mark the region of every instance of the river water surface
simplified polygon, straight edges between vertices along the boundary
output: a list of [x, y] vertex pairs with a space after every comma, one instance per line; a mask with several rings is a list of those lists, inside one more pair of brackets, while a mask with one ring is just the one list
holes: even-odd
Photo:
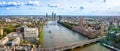
[[[79, 34], [68, 29], [63, 26], [59, 25], [61, 24], [56, 24], [58, 23], [54, 21], [50, 21], [45, 23], [47, 24], [44, 26], [44, 38], [43, 47], [45, 48], [49, 48], [62, 46], [77, 42], [79, 42], [83, 40], [85, 40], [89, 39]], [[73, 49], [72, 51], [111, 51], [111, 50], [107, 48], [100, 45], [100, 43], [95, 43], [97, 44], [92, 44], [78, 48]], [[66, 51], [70, 51], [72, 50], [68, 50]]]

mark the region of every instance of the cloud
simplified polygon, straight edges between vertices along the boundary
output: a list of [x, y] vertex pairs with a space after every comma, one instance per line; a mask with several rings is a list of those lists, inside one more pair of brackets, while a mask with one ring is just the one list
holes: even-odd
[[48, 4], [48, 7], [58, 7], [58, 5], [54, 4]]
[[[2, 2], [5, 0], [2, 1], [0, 0], [0, 7], [4, 7], [8, 8], [11, 7], [18, 7], [18, 8], [23, 5], [24, 8], [20, 9], [20, 11], [18, 9], [18, 13], [23, 11], [21, 11], [21, 10], [26, 11], [28, 13], [26, 10], [31, 10], [32, 8], [33, 11], [38, 11], [39, 13], [43, 12], [48, 12], [49, 13], [50, 12], [51, 14], [52, 11], [60, 13], [59, 12], [66, 14], [64, 13], [70, 13], [73, 14], [71, 13], [76, 14], [92, 14], [90, 13], [96, 14], [100, 14], [109, 13], [107, 14], [111, 13], [109, 14], [114, 13], [120, 13], [120, 2], [119, 4], [120, 0], [63, 0], [65, 1], [61, 0], [46, 0], [42, 1], [44, 0], [38, 0], [40, 1], [36, 0], [38, 1], [34, 0], [30, 1], [30, 0], [26, 2], [19, 2], [16, 0], [13, 1], [15, 2]], [[17, 8], [12, 9], [14, 8], [11, 8], [7, 10], [15, 11], [13, 10]], [[33, 6], [31, 7], [26, 7], [28, 6]], [[30, 8], [31, 8], [31, 9], [27, 9]], [[41, 13], [43, 14], [45, 13]]]
[[20, 3], [14, 2], [6, 2], [2, 1], [4, 2], [0, 2], [0, 7], [11, 7], [20, 6], [24, 4], [25, 3], [19, 2]]
[[39, 6], [41, 4], [37, 1], [29, 1], [25, 3], [23, 2], [6, 2], [2, 1], [4, 2], [0, 2], [0, 7], [13, 7], [25, 5], [30, 6]]
[[80, 10], [83, 10], [85, 8], [82, 6], [81, 5]]
[[102, 1], [105, 3], [106, 1], [107, 0]]
[[0, 7], [9, 7], [20, 6], [21, 4], [22, 3], [12, 2], [7, 2], [9, 3], [4, 2], [0, 2]]
[[25, 4], [26, 5], [35, 6], [39, 6], [40, 5], [39, 1], [30, 1]]
[[70, 8], [77, 8], [72, 6], [71, 6]]

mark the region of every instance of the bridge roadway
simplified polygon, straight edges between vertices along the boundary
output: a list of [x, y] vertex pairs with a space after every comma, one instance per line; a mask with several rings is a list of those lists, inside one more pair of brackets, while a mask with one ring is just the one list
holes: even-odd
[[101, 39], [105, 37], [100, 37], [98, 38], [97, 38], [85, 40], [71, 44], [66, 45], [58, 47], [52, 48], [37, 48], [37, 51], [64, 51], [62, 50], [72, 49], [77, 47], [81, 47], [88, 44], [93, 43], [100, 40]]

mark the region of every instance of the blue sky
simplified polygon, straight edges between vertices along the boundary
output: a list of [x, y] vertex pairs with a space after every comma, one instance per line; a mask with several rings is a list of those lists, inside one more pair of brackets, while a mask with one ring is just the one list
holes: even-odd
[[116, 16], [115, 15], [119, 16], [120, 14], [120, 0], [0, 0], [0, 15], [45, 15], [46, 13], [51, 14], [53, 12], [57, 14], [58, 15], [112, 15]]

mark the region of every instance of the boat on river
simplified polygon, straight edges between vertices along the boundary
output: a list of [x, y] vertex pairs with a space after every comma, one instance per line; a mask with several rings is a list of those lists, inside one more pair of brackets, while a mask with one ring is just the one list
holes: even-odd
[[50, 29], [49, 32], [50, 33], [51, 33]]

